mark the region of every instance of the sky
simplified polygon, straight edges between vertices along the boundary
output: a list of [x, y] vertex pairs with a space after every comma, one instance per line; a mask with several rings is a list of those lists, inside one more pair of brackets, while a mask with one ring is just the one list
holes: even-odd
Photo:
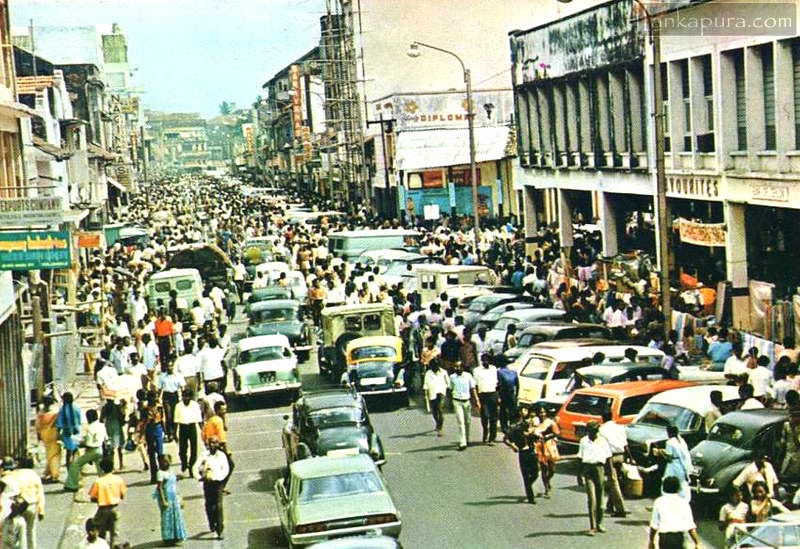
[[319, 38], [319, 17], [323, 14], [324, 0], [10, 0], [11, 26], [27, 26], [32, 18], [35, 26], [62, 26], [118, 23], [127, 36], [130, 67], [135, 68], [134, 85], [144, 90], [143, 100], [147, 108], [177, 112], [198, 112], [207, 118], [218, 114], [218, 105], [224, 100], [236, 102], [239, 107], [249, 106], [262, 91], [260, 86], [282, 68], [318, 44]]

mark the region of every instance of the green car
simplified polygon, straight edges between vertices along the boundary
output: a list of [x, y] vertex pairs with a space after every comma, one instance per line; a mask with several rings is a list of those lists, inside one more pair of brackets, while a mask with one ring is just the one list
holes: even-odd
[[400, 514], [388, 492], [385, 482], [372, 459], [367, 454], [341, 457], [320, 457], [292, 462], [287, 477], [278, 479], [274, 490], [282, 531], [291, 548], [342, 537], [372, 533], [385, 535], [395, 538], [399, 537], [401, 530]]

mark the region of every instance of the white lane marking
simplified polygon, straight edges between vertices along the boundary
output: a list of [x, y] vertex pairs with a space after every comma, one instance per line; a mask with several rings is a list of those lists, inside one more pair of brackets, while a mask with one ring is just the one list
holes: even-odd
[[278, 429], [276, 430], [256, 430], [238, 431], [234, 431], [228, 432], [228, 437], [237, 436], [242, 436], [253, 435], [260, 434], [258, 435], [268, 434], [272, 434], [281, 433], [283, 429]]
[[283, 446], [276, 446], [272, 447], [269, 447], [252, 449], [234, 450], [234, 456], [245, 453], [253, 453], [257, 452], [270, 451], [283, 450]]

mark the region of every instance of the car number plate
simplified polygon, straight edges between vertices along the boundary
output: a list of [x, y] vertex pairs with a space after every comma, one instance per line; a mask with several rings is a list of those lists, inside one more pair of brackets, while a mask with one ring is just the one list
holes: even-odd
[[327, 452], [326, 456], [333, 457], [340, 457], [358, 455], [360, 450], [357, 448], [346, 448], [344, 449], [338, 449], [332, 450]]
[[276, 380], [276, 372], [261, 372], [257, 375], [259, 375], [259, 379], [261, 383], [274, 383]]
[[367, 378], [362, 378], [359, 383], [364, 386], [374, 385], [378, 385], [386, 383], [386, 377], [371, 377]]

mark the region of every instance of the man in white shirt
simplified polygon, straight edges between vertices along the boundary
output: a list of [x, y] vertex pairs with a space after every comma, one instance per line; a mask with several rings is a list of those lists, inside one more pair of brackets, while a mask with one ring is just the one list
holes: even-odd
[[606, 439], [599, 436], [599, 425], [594, 421], [589, 421], [586, 427], [587, 433], [579, 442], [578, 457], [581, 462], [581, 476], [584, 482], [587, 497], [590, 525], [588, 535], [592, 536], [596, 533], [606, 531], [603, 525], [603, 508], [605, 476], [604, 472], [607, 463], [612, 454]]
[[606, 411], [603, 415], [603, 422], [599, 429], [599, 434], [607, 443], [612, 454], [607, 469], [609, 494], [605, 509], [616, 517], [626, 517], [627, 513], [619, 481], [622, 474], [621, 469], [628, 451], [628, 441], [625, 427], [613, 421], [613, 417], [610, 411]]
[[761, 398], [767, 395], [770, 391], [772, 383], [773, 375], [771, 371], [766, 367], [769, 363], [769, 358], [765, 355], [760, 355], [756, 361], [749, 361], [747, 370], [748, 382], [753, 388], [753, 396], [757, 398]]
[[738, 342], [733, 344], [732, 349], [732, 355], [725, 360], [723, 371], [725, 378], [734, 381], [739, 377], [747, 374], [747, 362], [743, 357], [743, 348], [741, 343]]
[[192, 477], [197, 458], [199, 428], [203, 421], [202, 411], [191, 390], [183, 390], [181, 401], [175, 406], [174, 419], [177, 429], [179, 445], [179, 454], [182, 472], [188, 471], [188, 475]]
[[142, 336], [142, 340], [144, 344], [143, 359], [143, 364], [147, 371], [151, 381], [155, 381], [155, 373], [159, 365], [160, 351], [158, 346], [149, 333]]
[[225, 391], [225, 372], [223, 362], [225, 351], [219, 346], [219, 342], [214, 338], [200, 351], [199, 355], [203, 380], [206, 393], [209, 393], [209, 384], [214, 382], [219, 389], [223, 392]]
[[80, 472], [84, 465], [88, 463], [93, 462], [97, 468], [98, 476], [102, 474], [100, 467], [100, 461], [102, 457], [102, 446], [107, 437], [106, 429], [103, 423], [99, 421], [99, 417], [96, 409], [90, 409], [86, 411], [87, 424], [85, 427], [83, 439], [84, 453], [70, 464], [68, 471], [68, 476], [65, 482], [64, 487], [65, 491], [69, 491], [76, 492], [79, 487]]
[[649, 528], [649, 549], [655, 549], [656, 545], [655, 540], [658, 535], [658, 549], [683, 549], [686, 535], [689, 534], [696, 548], [700, 548], [700, 541], [696, 531], [696, 526], [689, 501], [679, 495], [680, 483], [678, 477], [670, 476], [664, 479], [662, 485], [663, 494], [654, 501]]
[[199, 467], [200, 477], [203, 487], [206, 514], [210, 530], [217, 532], [217, 539], [223, 539], [224, 522], [223, 501], [223, 484], [229, 473], [229, 464], [227, 456], [220, 449], [220, 441], [215, 437], [210, 437], [207, 443], [208, 453], [203, 459]]
[[422, 388], [428, 402], [429, 406], [434, 422], [437, 435], [441, 438], [444, 415], [444, 401], [449, 385], [447, 374], [445, 370], [441, 369], [439, 361], [435, 359], [431, 361], [425, 374]]
[[478, 397], [480, 404], [481, 420], [483, 435], [483, 442], [489, 445], [493, 445], [496, 440], [497, 432], [498, 408], [498, 395], [497, 391], [498, 383], [498, 379], [497, 368], [490, 363], [490, 358], [488, 354], [483, 354], [481, 357], [481, 365], [473, 370], [473, 374], [477, 387]]
[[102, 395], [104, 390], [108, 387], [109, 382], [110, 382], [120, 374], [116, 369], [111, 362], [105, 362], [102, 368], [96, 373], [96, 381], [100, 390], [100, 394]]
[[193, 354], [194, 346], [192, 341], [188, 340], [185, 344], [184, 349], [184, 354], [178, 357], [175, 362], [175, 372], [184, 378], [186, 386], [193, 394], [197, 394], [199, 387], [199, 377], [201, 365], [201, 359]]

